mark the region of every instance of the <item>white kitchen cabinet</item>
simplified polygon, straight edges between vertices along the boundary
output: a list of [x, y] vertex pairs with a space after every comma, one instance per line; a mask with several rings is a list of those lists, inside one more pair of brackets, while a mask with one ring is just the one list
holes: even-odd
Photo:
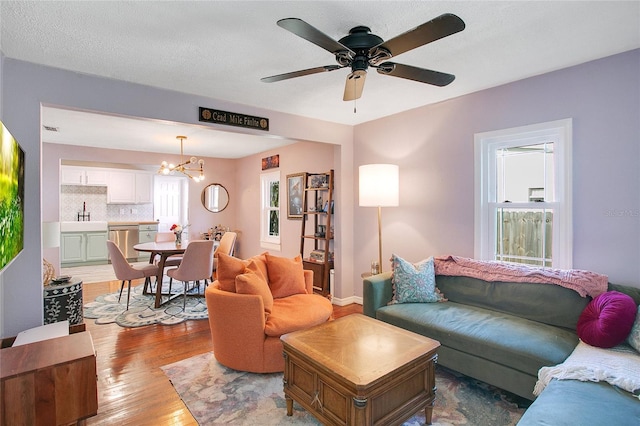
[[65, 232], [61, 233], [61, 264], [68, 266], [71, 264], [104, 263], [108, 260], [108, 253], [106, 244], [108, 233], [105, 231], [96, 231], [92, 232]]
[[107, 196], [108, 203], [113, 204], [135, 204], [152, 203], [152, 175], [149, 173], [121, 170], [109, 172]]
[[101, 186], [107, 186], [108, 173], [106, 169], [76, 166], [69, 166], [63, 165], [61, 167], [60, 184], [65, 185]]
[[152, 191], [153, 178], [152, 174], [148, 173], [144, 173], [136, 172], [135, 176], [136, 202], [140, 204], [151, 203], [153, 202]]
[[[139, 233], [138, 242], [141, 243], [154, 242], [156, 236], [158, 228], [158, 224], [139, 224], [138, 229]], [[140, 261], [149, 260], [150, 256], [150, 252], [138, 252], [138, 260]]]

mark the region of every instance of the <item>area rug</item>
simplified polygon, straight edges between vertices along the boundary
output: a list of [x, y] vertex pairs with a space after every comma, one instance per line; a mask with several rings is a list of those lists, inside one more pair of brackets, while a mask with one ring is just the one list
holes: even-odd
[[[286, 404], [283, 392], [282, 373], [256, 374], [236, 371], [221, 366], [210, 352], [161, 367], [193, 416], [201, 426], [225, 424], [240, 425], [321, 425], [316, 419], [295, 402], [292, 417], [286, 416]], [[438, 365], [436, 375], [437, 390], [432, 425], [467, 425], [488, 426], [515, 425], [531, 402], [484, 383], [444, 368]], [[403, 424], [407, 426], [425, 425], [424, 410]]]
[[[118, 302], [119, 292], [97, 296], [94, 301], [84, 305], [84, 319], [95, 319], [95, 324], [103, 324], [116, 323], [123, 327], [139, 327], [153, 324], [172, 325], [188, 320], [208, 319], [208, 313], [201, 285], [199, 297], [188, 296], [186, 300], [186, 306], [183, 310], [183, 298], [182, 294], [183, 288], [181, 283], [174, 280], [171, 291], [181, 295], [158, 308], [154, 308], [155, 295], [142, 295], [143, 285], [132, 287], [128, 310], [126, 310], [127, 296], [127, 287], [124, 288], [120, 302]], [[163, 285], [163, 292], [168, 292], [168, 280]]]

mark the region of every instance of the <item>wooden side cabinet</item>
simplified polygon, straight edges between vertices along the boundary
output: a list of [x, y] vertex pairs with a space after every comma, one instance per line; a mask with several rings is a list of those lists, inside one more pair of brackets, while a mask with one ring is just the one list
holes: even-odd
[[90, 333], [85, 331], [61, 337], [0, 350], [0, 425], [65, 425], [73, 423], [83, 424], [86, 418], [96, 415], [98, 407], [96, 366], [95, 351]]

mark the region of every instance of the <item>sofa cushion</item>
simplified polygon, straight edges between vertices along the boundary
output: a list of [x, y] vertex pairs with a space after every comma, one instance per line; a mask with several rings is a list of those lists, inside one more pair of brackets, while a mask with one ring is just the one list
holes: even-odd
[[303, 269], [302, 258], [298, 255], [292, 259], [270, 255], [266, 253], [266, 261], [268, 276], [268, 280], [274, 299], [282, 298], [296, 294], [306, 294], [306, 288]]
[[535, 426], [544, 425], [563, 426], [586, 425], [609, 425], [626, 426], [637, 425], [640, 418], [640, 402], [629, 393], [604, 382], [596, 382], [572, 380], [559, 380], [553, 379], [534, 402], [526, 411], [518, 423], [518, 426]]
[[577, 329], [577, 333], [581, 340], [590, 345], [605, 348], [610, 348], [624, 342], [628, 336], [635, 320], [637, 312], [636, 304], [630, 296], [616, 291], [610, 291], [596, 296], [586, 307], [578, 320]]
[[244, 273], [235, 277], [235, 284], [236, 292], [240, 294], [253, 294], [261, 296], [263, 300], [265, 315], [269, 315], [272, 311], [274, 300], [265, 278], [259, 270], [254, 260], [251, 260]]
[[627, 341], [636, 351], [640, 352], [640, 306], [638, 306], [638, 310], [636, 316], [632, 329], [627, 339]]
[[451, 301], [511, 314], [532, 320], [569, 329], [575, 331], [578, 319], [584, 309], [591, 299], [582, 297], [576, 291], [553, 284], [521, 283], [505, 282], [489, 282], [482, 280], [468, 277], [436, 275], [436, 284], [440, 291]]
[[417, 303], [388, 305], [377, 310], [376, 317], [383, 321], [434, 339], [440, 341], [441, 345], [504, 365], [535, 377], [541, 367], [559, 364], [569, 356], [579, 341], [576, 334], [572, 331], [508, 314], [449, 301], [441, 303]]
[[415, 264], [409, 262], [392, 253], [392, 268], [393, 298], [390, 304], [399, 303], [439, 302], [444, 299], [436, 287], [435, 280], [434, 258], [430, 257]]
[[314, 294], [298, 294], [287, 297], [275, 299], [271, 314], [268, 316], [265, 327], [265, 335], [273, 337], [277, 337], [287, 333], [308, 328], [326, 322], [331, 316], [333, 309], [331, 303], [327, 298]]

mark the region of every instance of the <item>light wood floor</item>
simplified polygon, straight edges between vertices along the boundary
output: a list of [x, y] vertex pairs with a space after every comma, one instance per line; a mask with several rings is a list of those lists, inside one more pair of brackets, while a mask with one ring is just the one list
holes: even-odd
[[[208, 321], [203, 320], [189, 321], [173, 326], [155, 325], [129, 329], [120, 327], [116, 324], [95, 325], [93, 319], [85, 319], [86, 329], [91, 332], [97, 356], [98, 392], [99, 407], [97, 416], [87, 419], [87, 425], [198, 425], [159, 367], [212, 350]], [[82, 290], [85, 303], [94, 300], [98, 295], [119, 290], [120, 283], [116, 281], [86, 284]], [[362, 312], [362, 305], [355, 304], [342, 307], [334, 306], [334, 318]]]

